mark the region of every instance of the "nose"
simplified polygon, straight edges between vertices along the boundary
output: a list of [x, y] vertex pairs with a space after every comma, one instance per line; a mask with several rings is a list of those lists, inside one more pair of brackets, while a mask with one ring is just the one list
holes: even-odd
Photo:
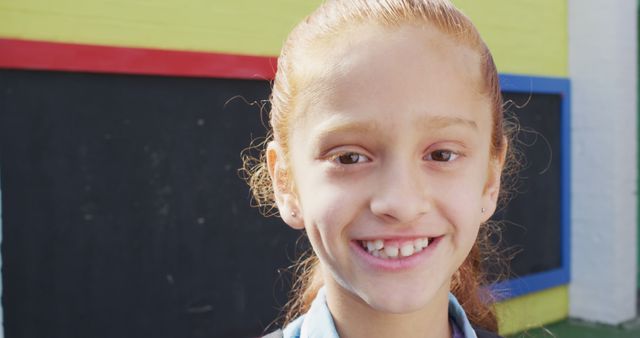
[[432, 201], [429, 195], [426, 179], [420, 168], [419, 164], [401, 164], [389, 165], [378, 178], [373, 190], [373, 195], [371, 199], [370, 206], [372, 213], [383, 220], [388, 223], [410, 223], [430, 212], [433, 206]]

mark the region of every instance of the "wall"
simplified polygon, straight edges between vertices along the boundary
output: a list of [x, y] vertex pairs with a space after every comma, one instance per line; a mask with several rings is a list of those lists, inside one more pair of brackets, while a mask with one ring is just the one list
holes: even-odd
[[[18, 1], [0, 0], [0, 37], [119, 46], [223, 52], [237, 54], [266, 55], [277, 55], [284, 37], [299, 19], [315, 8], [320, 1], [273, 0], [268, 2], [251, 0], [233, 1], [218, 1], [192, 0], [185, 2], [170, 0], [152, 1], [118, 1], [92, 0], [79, 2], [71, 0], [26, 0]], [[555, 76], [566, 76], [568, 67], [567, 57], [566, 1], [548, 0], [519, 0], [515, 1], [495, 0], [486, 0], [481, 3], [473, 0], [457, 0], [453, 2], [472, 18], [489, 44], [501, 72]]]
[[572, 153], [573, 241], [572, 283], [570, 288], [571, 316], [615, 325], [636, 316], [637, 224], [636, 214], [637, 160], [636, 132], [637, 110], [637, 3], [633, 1], [619, 1], [615, 2], [588, 0], [570, 0], [569, 4], [570, 50], [570, 74], [573, 86]]

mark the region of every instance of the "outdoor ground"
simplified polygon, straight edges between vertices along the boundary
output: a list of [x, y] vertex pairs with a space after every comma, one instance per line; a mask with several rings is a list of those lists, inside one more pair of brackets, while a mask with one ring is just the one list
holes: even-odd
[[553, 324], [548, 325], [542, 329], [536, 329], [510, 336], [508, 338], [536, 338], [540, 337], [575, 338], [640, 338], [640, 319], [635, 320], [618, 326], [609, 326], [573, 320], [567, 320]]

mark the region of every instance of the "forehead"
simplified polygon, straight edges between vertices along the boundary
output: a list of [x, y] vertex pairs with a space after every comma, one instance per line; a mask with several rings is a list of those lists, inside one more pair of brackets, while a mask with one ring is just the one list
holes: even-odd
[[390, 28], [372, 24], [363, 24], [345, 28], [339, 32], [314, 44], [311, 48], [305, 49], [305, 56], [298, 69], [301, 97], [298, 117], [303, 120], [332, 112], [348, 112], [352, 114], [382, 110], [399, 117], [400, 112], [421, 112], [438, 116], [450, 116], [470, 120], [483, 119], [475, 113], [482, 111], [490, 118], [488, 98], [483, 94], [479, 53], [453, 39], [430, 25], [406, 25]]

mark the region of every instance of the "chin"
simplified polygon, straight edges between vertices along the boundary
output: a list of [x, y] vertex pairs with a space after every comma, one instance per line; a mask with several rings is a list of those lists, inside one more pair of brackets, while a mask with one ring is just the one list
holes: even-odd
[[419, 290], [411, 290], [403, 286], [399, 285], [392, 288], [387, 289], [388, 291], [377, 290], [372, 292], [367, 295], [361, 295], [361, 297], [367, 305], [376, 311], [393, 314], [406, 314], [419, 311], [429, 306], [438, 295], [438, 290], [435, 286], [427, 285], [423, 285]]

